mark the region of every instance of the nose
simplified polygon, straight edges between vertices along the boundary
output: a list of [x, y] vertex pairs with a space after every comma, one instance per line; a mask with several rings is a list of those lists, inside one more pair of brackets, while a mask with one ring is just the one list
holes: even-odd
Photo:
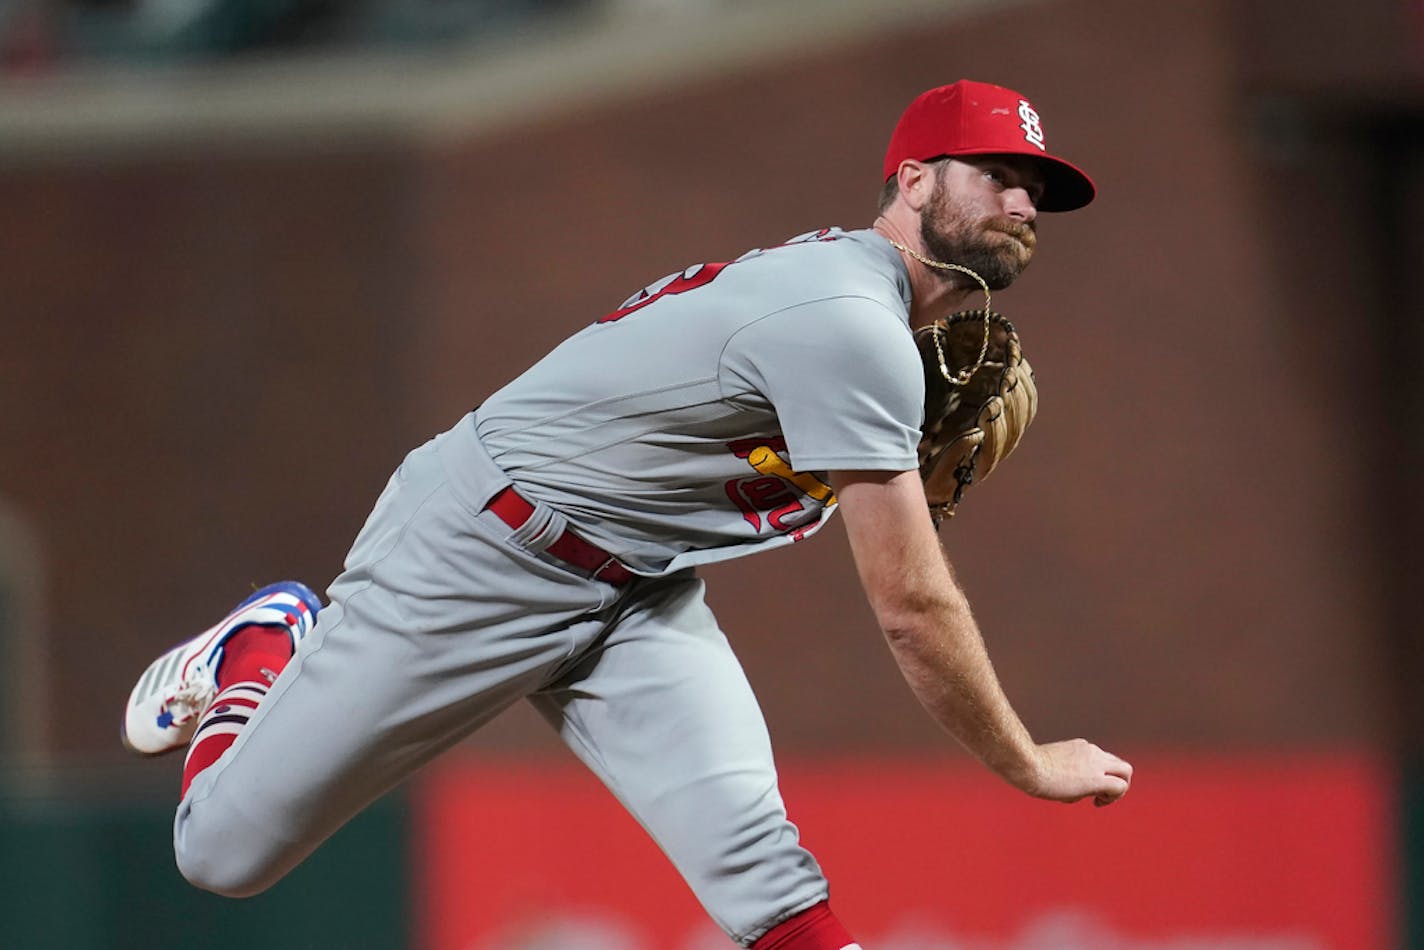
[[1007, 188], [1003, 193], [1004, 213], [1012, 218], [1025, 224], [1031, 223], [1036, 219], [1037, 209], [1027, 190], [1021, 187]]

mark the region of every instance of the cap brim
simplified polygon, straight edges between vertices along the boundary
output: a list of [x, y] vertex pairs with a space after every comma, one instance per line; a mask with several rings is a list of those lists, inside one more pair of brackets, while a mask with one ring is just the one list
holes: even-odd
[[1037, 210], [1044, 212], [1065, 212], [1079, 209], [1090, 203], [1096, 195], [1096, 187], [1090, 178], [1080, 169], [1071, 163], [1058, 157], [1035, 152], [1006, 151], [1001, 148], [959, 149], [948, 155], [1020, 155], [1033, 159], [1043, 172], [1045, 189], [1042, 197], [1037, 205]]
[[1045, 191], [1037, 207], [1042, 212], [1062, 212], [1076, 210], [1089, 204], [1096, 195], [1095, 185], [1087, 175], [1075, 166], [1061, 159], [1051, 156], [1044, 156], [1037, 159], [1045, 175]]

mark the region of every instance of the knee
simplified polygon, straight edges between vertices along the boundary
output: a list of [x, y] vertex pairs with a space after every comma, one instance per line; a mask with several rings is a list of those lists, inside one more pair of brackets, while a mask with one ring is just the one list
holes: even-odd
[[180, 806], [174, 830], [174, 850], [177, 867], [182, 876], [195, 887], [224, 897], [241, 898], [254, 896], [268, 889], [284, 875], [289, 866], [284, 863], [282, 850], [264, 838], [257, 829], [240, 827], [231, 815], [221, 821], [213, 821], [218, 816], [201, 809], [196, 814], [186, 801]]
[[231, 851], [216, 853], [193, 853], [191, 849], [178, 848], [175, 852], [179, 873], [193, 886], [220, 896], [232, 898], [245, 898], [257, 895], [268, 889], [280, 879], [281, 874], [240, 854], [236, 855]]

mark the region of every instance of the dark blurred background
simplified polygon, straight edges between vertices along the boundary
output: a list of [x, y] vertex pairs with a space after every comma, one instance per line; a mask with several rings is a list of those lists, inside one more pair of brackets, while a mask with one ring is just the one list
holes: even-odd
[[[242, 923], [242, 906], [189, 895], [172, 870], [164, 837], [179, 765], [127, 762], [115, 729], [132, 679], [161, 648], [209, 624], [255, 583], [292, 575], [324, 586], [399, 459], [564, 338], [657, 276], [825, 226], [864, 227], [873, 219], [880, 156], [898, 113], [918, 91], [964, 76], [1009, 85], [1033, 98], [1052, 149], [1090, 171], [1101, 195], [1085, 212], [1040, 218], [1040, 258], [1015, 288], [994, 298], [1019, 326], [1040, 379], [1041, 415], [1022, 447], [943, 531], [1012, 699], [1038, 737], [1086, 735], [1132, 758], [1194, 762], [1365, 761], [1387, 811], [1376, 945], [1424, 947], [1424, 644], [1417, 615], [1424, 556], [1424, 312], [1424, 4], [1414, 0], [843, 2], [720, 0], [2, 0], [0, 22], [0, 740], [5, 772], [0, 864], [25, 885], [0, 902], [0, 943], [16, 946], [145, 946], [169, 909]], [[812, 544], [706, 570], [717, 611], [759, 691], [782, 761], [811, 763], [870, 756], [968, 767], [915, 705], [879, 640], [837, 527]], [[260, 898], [297, 946], [389, 946], [420, 939], [419, 905], [390, 869], [411, 863], [412, 807], [398, 794], [332, 843], [301, 893]], [[561, 767], [568, 757], [539, 719], [520, 708], [477, 735], [458, 756]], [[135, 901], [157, 922], [134, 924]]]

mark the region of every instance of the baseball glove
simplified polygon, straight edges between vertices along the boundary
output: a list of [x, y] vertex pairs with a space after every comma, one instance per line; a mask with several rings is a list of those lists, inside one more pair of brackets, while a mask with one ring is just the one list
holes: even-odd
[[925, 417], [918, 449], [920, 472], [935, 525], [952, 516], [967, 486], [985, 479], [1013, 450], [1036, 414], [1037, 392], [1032, 369], [1023, 356], [1020, 339], [1013, 325], [999, 313], [983, 310], [961, 311], [915, 331], [914, 335], [925, 368], [926, 386]]

